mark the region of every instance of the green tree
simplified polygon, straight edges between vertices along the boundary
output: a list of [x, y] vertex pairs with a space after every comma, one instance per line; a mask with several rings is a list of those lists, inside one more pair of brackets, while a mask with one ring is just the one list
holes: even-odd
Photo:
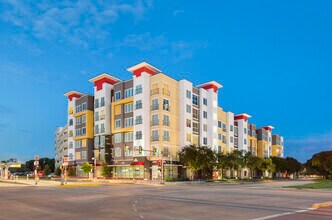
[[275, 170], [274, 175], [275, 176], [277, 172], [279, 173], [283, 173], [287, 171], [287, 162], [285, 158], [279, 157], [271, 157], [272, 161], [275, 166]]
[[48, 164], [46, 164], [43, 171], [44, 171], [44, 175], [46, 176], [50, 174], [52, 171]]
[[90, 164], [87, 162], [82, 165], [81, 170], [84, 174], [89, 174], [87, 173], [92, 172], [93, 167], [92, 164]]
[[272, 159], [270, 158], [264, 158], [261, 163], [260, 165], [260, 169], [263, 173], [263, 175], [266, 171], [270, 172], [274, 172], [275, 168], [275, 166], [272, 162]]
[[222, 178], [223, 180], [224, 178], [224, 174], [225, 170], [229, 168], [229, 164], [230, 164], [228, 160], [227, 162], [228, 157], [225, 155], [221, 153], [218, 153], [216, 156], [217, 160], [216, 167], [218, 170], [221, 170]]
[[110, 176], [111, 172], [110, 167], [109, 168], [106, 162], [102, 162], [101, 167], [102, 176], [105, 177], [105, 178]]
[[286, 162], [286, 169], [288, 174], [295, 174], [297, 176], [299, 171], [302, 169], [302, 164], [294, 158], [290, 157], [287, 157], [285, 158]]
[[331, 178], [332, 178], [332, 151], [323, 151], [321, 152], [316, 154], [312, 156], [312, 158], [306, 162], [305, 166], [307, 174], [310, 174], [323, 175], [326, 179]]
[[68, 168], [68, 176], [72, 177], [76, 175], [75, 168], [71, 166]]
[[56, 176], [60, 176], [61, 175], [61, 171], [60, 167], [57, 167], [55, 170], [55, 174]]

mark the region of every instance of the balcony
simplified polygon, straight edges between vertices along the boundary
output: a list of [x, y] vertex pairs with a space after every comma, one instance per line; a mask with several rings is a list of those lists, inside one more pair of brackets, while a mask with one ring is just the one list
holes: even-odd
[[157, 136], [152, 136], [151, 139], [153, 141], [159, 141], [159, 135], [155, 135]]
[[151, 95], [154, 95], [159, 94], [159, 88], [156, 88], [151, 90]]
[[163, 125], [166, 126], [170, 126], [170, 121], [163, 120]]
[[168, 104], [164, 104], [163, 106], [163, 110], [170, 111], [170, 106]]
[[168, 136], [163, 136], [163, 140], [166, 141], [170, 141], [170, 137]]
[[162, 90], [164, 95], [170, 96], [170, 90], [166, 89], [164, 89]]
[[151, 106], [151, 110], [153, 111], [154, 110], [158, 110], [159, 109], [159, 105], [157, 104], [155, 104]]
[[159, 125], [159, 120], [152, 120], [151, 123], [152, 127], [153, 126]]

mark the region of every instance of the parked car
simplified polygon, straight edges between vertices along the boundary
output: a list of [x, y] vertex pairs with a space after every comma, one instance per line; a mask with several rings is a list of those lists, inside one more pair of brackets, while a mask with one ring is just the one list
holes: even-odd
[[56, 174], [52, 173], [48, 175], [49, 178], [53, 178], [55, 175]]

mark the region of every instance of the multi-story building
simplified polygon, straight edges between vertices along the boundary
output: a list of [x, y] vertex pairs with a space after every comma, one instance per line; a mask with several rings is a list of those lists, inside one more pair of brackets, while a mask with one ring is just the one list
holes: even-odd
[[62, 165], [62, 162], [64, 157], [68, 157], [68, 125], [63, 126], [65, 127], [59, 127], [56, 132], [55, 135], [55, 168], [56, 168]]
[[268, 126], [256, 130], [256, 126], [247, 122], [251, 116], [245, 113], [236, 115], [218, 106], [218, 90], [223, 87], [218, 82], [212, 81], [196, 86], [186, 79], [178, 80], [171, 78], [152, 65], [143, 62], [126, 69], [134, 75], [130, 80], [122, 80], [105, 73], [95, 77], [90, 80], [94, 85], [94, 96], [80, 93], [76, 91], [71, 91], [65, 94], [68, 98], [68, 150], [69, 164], [78, 167], [85, 162], [94, 163], [97, 168], [96, 175], [103, 160], [111, 166], [113, 178], [159, 179], [162, 174], [161, 168], [162, 160], [164, 165], [164, 176], [177, 178], [181, 173], [179, 158], [179, 153], [182, 148], [188, 145], [195, 145], [208, 146], [216, 152], [225, 154], [234, 150], [242, 150], [262, 157], [276, 154], [281, 156], [280, 138], [276, 138], [272, 149], [272, 127]]
[[283, 137], [278, 135], [279, 134], [273, 134], [272, 137], [272, 151], [271, 156], [276, 157], [283, 157], [284, 155], [284, 142]]

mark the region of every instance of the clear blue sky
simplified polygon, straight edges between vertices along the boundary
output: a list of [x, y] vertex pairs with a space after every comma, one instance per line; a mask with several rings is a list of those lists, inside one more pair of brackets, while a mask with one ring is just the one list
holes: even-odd
[[225, 87], [219, 91], [219, 103], [225, 109], [237, 113], [246, 112], [253, 116], [250, 121], [259, 126], [272, 124], [277, 132], [285, 136], [286, 156], [292, 156], [304, 162], [314, 153], [324, 150], [332, 150], [332, 86], [332, 65], [332, 22], [332, 1], [170, 1], [133, 1], [129, 2], [81, 0], [77, 1], [14, 1], [0, 0], [0, 160], [15, 157], [23, 161], [30, 159], [36, 154], [53, 157], [54, 147], [53, 139], [56, 128], [66, 123], [66, 98], [62, 95], [67, 91], [73, 89], [87, 93], [93, 93], [93, 85], [87, 80], [103, 72], [107, 72], [119, 78], [128, 79], [132, 76], [125, 68], [142, 61], [147, 61], [176, 79], [187, 78], [196, 84], [215, 79]]

